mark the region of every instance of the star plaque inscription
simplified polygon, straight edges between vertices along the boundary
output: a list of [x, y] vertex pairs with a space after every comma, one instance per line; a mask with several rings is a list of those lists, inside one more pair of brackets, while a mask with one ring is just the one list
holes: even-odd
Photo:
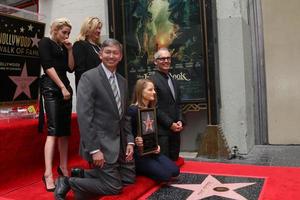
[[162, 187], [146, 198], [149, 200], [183, 200], [181, 199], [190, 200], [245, 200], [256, 200], [260, 198], [260, 194], [264, 184], [265, 180], [263, 177], [246, 177], [238, 176], [222, 175], [190, 173], [181, 173], [175, 182], [166, 187]]

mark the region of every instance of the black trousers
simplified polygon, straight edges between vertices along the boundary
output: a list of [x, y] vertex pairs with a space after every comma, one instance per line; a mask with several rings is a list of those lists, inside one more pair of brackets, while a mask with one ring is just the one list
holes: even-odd
[[160, 146], [160, 150], [162, 154], [166, 155], [168, 157], [172, 160], [175, 161], [178, 159], [180, 151], [180, 144], [181, 140], [180, 133], [171, 133], [168, 135], [158, 135], [158, 142]]

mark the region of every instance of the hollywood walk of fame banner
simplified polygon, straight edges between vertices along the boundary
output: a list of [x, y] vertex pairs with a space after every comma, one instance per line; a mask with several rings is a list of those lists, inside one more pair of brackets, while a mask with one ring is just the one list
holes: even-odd
[[138, 112], [138, 136], [142, 137], [143, 141], [143, 146], [140, 150], [140, 154], [143, 155], [150, 154], [154, 152], [157, 148], [158, 144], [157, 128], [156, 109], [154, 108], [148, 108], [146, 109], [139, 109]]
[[39, 78], [41, 70], [38, 49], [38, 43], [43, 36], [44, 36], [45, 24], [39, 22], [2, 14], [0, 14], [0, 111], [0, 115], [13, 113], [18, 114], [24, 114], [35, 113], [37, 104], [39, 83]]

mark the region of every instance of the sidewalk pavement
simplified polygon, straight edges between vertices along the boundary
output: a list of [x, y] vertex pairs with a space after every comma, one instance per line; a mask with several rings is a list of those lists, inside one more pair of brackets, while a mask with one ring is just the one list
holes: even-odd
[[281, 166], [300, 167], [300, 145], [255, 145], [251, 151], [246, 155], [238, 155], [232, 159], [222, 158], [212, 159], [201, 156], [202, 157], [197, 157], [197, 152], [182, 152], [179, 154], [187, 160], [201, 161], [210, 162], [235, 163], [242, 164], [249, 164], [269, 166]]

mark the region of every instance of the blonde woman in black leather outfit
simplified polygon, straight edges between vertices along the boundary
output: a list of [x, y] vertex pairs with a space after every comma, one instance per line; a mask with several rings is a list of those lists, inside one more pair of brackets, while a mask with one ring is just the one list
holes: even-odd
[[39, 44], [39, 51], [41, 64], [45, 73], [42, 77], [41, 82], [41, 92], [44, 99], [47, 121], [48, 135], [46, 141], [44, 150], [45, 162], [45, 171], [43, 176], [43, 180], [46, 190], [50, 192], [54, 191], [55, 187], [52, 172], [52, 167], [56, 140], [57, 138], [60, 159], [59, 166], [57, 170], [60, 175], [68, 176], [67, 164], [68, 156], [68, 140], [70, 135], [72, 104], [72, 88], [70, 87], [70, 83], [65, 72], [72, 72], [74, 67], [74, 62], [72, 50], [72, 43], [68, 40], [71, 29], [71, 25], [69, 20], [65, 18], [58, 18], [60, 19], [55, 19], [51, 25], [50, 32], [51, 36], [50, 38], [46, 37], [42, 38]]

